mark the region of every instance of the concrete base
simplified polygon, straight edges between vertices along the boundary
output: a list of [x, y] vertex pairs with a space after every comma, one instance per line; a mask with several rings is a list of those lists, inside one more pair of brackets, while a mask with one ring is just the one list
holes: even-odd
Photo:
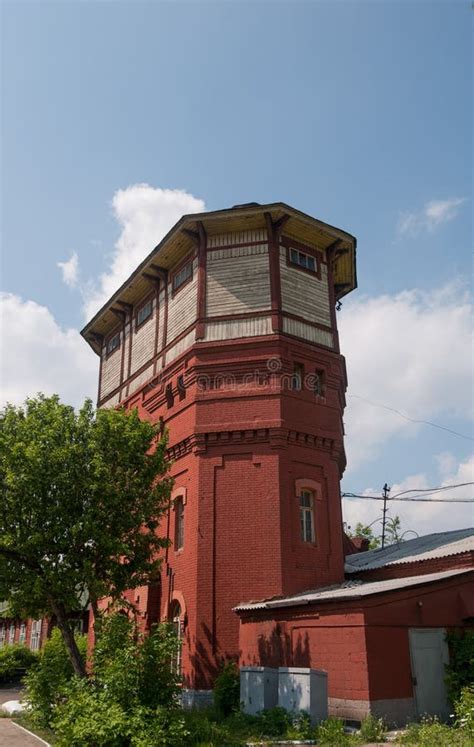
[[209, 707], [213, 705], [213, 690], [203, 690], [183, 689], [181, 696], [181, 704], [184, 709], [200, 709]]
[[367, 715], [371, 714], [377, 718], [382, 718], [388, 727], [395, 727], [404, 726], [411, 721], [416, 720], [416, 713], [414, 699], [410, 698], [376, 700], [372, 701], [366, 700], [360, 700], [329, 698], [329, 714], [347, 720], [362, 721]]

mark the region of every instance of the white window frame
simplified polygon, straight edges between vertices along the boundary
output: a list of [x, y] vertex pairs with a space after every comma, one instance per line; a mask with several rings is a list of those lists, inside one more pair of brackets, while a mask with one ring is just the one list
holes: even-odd
[[181, 674], [182, 658], [181, 654], [183, 630], [182, 615], [182, 611], [179, 602], [174, 601], [172, 609], [172, 616], [171, 620], [173, 628], [180, 643], [178, 647], [177, 653], [172, 665], [177, 674]]
[[303, 252], [295, 248], [290, 246], [289, 251], [289, 255], [290, 263], [293, 265], [304, 269], [317, 275], [318, 268], [316, 259], [311, 255]]
[[15, 627], [15, 623], [11, 623], [9, 627], [8, 642], [10, 645], [14, 643], [16, 626]]
[[3, 647], [5, 644], [6, 633], [6, 629], [4, 625], [1, 625], [0, 628], [0, 647]]
[[41, 636], [42, 624], [42, 619], [38, 620], [33, 620], [32, 622], [30, 636], [30, 650], [36, 651], [40, 649]]
[[26, 624], [21, 622], [20, 626], [18, 643], [23, 645], [25, 643], [26, 637]]
[[315, 544], [315, 532], [314, 509], [314, 494], [312, 490], [303, 487], [299, 492], [298, 498], [299, 506], [300, 532], [300, 538], [303, 543]]

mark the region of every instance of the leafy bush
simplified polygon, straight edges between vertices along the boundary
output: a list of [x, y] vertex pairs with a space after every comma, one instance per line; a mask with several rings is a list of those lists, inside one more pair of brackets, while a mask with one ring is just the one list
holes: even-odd
[[301, 711], [290, 715], [290, 724], [286, 731], [286, 738], [293, 740], [305, 740], [314, 738], [316, 732], [315, 727], [312, 726], [310, 716], [307, 712]]
[[97, 639], [92, 662], [92, 677], [88, 680], [74, 677], [62, 691], [62, 700], [55, 704], [52, 722], [59, 747], [130, 747], [178, 747], [184, 743], [188, 735], [183, 712], [178, 707], [179, 677], [172, 667], [180, 644], [170, 625], [156, 625], [147, 637], [139, 633], [136, 626], [126, 615], [112, 614], [101, 620], [97, 630]]
[[258, 715], [256, 725], [257, 733], [262, 737], [277, 737], [286, 735], [287, 730], [291, 724], [291, 715], [283, 708], [278, 706], [271, 709], [261, 711]]
[[470, 740], [472, 745], [474, 742], [474, 684], [469, 687], [463, 688], [459, 699], [455, 702], [456, 726], [464, 732]]
[[97, 639], [93, 654], [93, 674], [95, 685], [107, 691], [109, 697], [124, 707], [128, 707], [132, 701], [149, 708], [174, 705], [179, 694], [180, 676], [172, 666], [176, 658], [179, 642], [171, 625], [162, 623], [153, 627], [148, 636], [138, 634], [134, 623], [124, 614], [106, 615], [101, 621], [97, 629]]
[[26, 646], [19, 644], [9, 644], [0, 648], [0, 684], [16, 681], [19, 681], [37, 660], [37, 654], [32, 651]]
[[446, 675], [445, 679], [448, 691], [449, 698], [453, 703], [460, 697], [461, 691], [464, 687], [471, 685], [474, 681], [474, 630], [465, 630], [461, 632], [457, 631], [446, 634], [450, 655], [450, 661], [446, 668]]
[[409, 725], [406, 732], [400, 737], [400, 744], [405, 745], [413, 745], [417, 747], [449, 747], [469, 747], [469, 743], [461, 730], [453, 728], [439, 722], [438, 718], [427, 718], [418, 723]]
[[253, 719], [244, 714], [236, 713], [226, 719], [222, 719], [214, 708], [200, 710], [192, 709], [184, 713], [185, 723], [189, 736], [185, 745], [224, 745], [228, 746], [235, 745], [241, 745], [244, 738], [250, 733], [249, 728], [249, 719]]
[[316, 733], [318, 744], [325, 745], [330, 745], [340, 747], [344, 747], [347, 745], [352, 745], [358, 741], [352, 736], [345, 733], [343, 720], [338, 718], [329, 718], [328, 720], [321, 722], [317, 728]]
[[371, 713], [361, 721], [360, 735], [364, 742], [383, 742], [385, 737], [386, 726], [382, 718], [377, 719]]
[[224, 717], [239, 709], [240, 703], [240, 680], [239, 669], [234, 661], [229, 661], [225, 663], [221, 672], [216, 679], [214, 687], [214, 703], [216, 708]]
[[[50, 639], [46, 641], [40, 653], [36, 663], [28, 672], [24, 679], [26, 687], [26, 697], [31, 710], [31, 717], [35, 723], [45, 727], [50, 725], [54, 707], [62, 700], [64, 689], [73, 677], [73, 669], [59, 629], [55, 628], [52, 632]], [[87, 647], [87, 636], [77, 635], [76, 639], [81, 655], [85, 658]]]

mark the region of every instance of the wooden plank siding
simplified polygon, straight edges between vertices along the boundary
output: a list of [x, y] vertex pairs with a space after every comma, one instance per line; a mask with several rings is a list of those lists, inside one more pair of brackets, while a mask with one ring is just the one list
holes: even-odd
[[[201, 319], [204, 330], [203, 342], [258, 337], [272, 334], [271, 273], [267, 230], [262, 228], [208, 236], [206, 263], [205, 318]], [[173, 294], [172, 283], [173, 273], [171, 269], [166, 289], [161, 285], [158, 298], [155, 290], [152, 300], [152, 316], [137, 329], [135, 314], [127, 314], [126, 322], [120, 331], [121, 341], [120, 348], [107, 358], [105, 344], [102, 348], [102, 369], [98, 401], [109, 408], [138, 390], [196, 342], [195, 324], [198, 320], [198, 258], [194, 257], [192, 278]], [[278, 301], [277, 312], [280, 316], [282, 333], [334, 349], [327, 266], [323, 260], [320, 265], [321, 277], [288, 265], [286, 247], [279, 245], [279, 266], [281, 281], [281, 308]], [[134, 307], [134, 313], [146, 296], [144, 288], [143, 298]], [[152, 294], [148, 283], [146, 293]]]
[[302, 338], [314, 343], [323, 345], [327, 347], [333, 348], [334, 346], [333, 334], [329, 331], [320, 329], [309, 324], [283, 316], [283, 332], [284, 332], [293, 336]]
[[329, 301], [329, 292], [327, 274], [327, 266], [321, 262], [321, 280], [309, 273], [287, 265], [286, 252], [285, 247], [280, 247], [280, 265], [281, 281], [282, 311], [298, 316], [309, 322], [318, 323], [331, 327], [331, 319]]
[[196, 321], [197, 317], [197, 272], [198, 262], [196, 257], [193, 262], [193, 275], [192, 280], [185, 285], [173, 295], [172, 286], [170, 281], [168, 285], [168, 311], [167, 346], [188, 327]]
[[243, 244], [253, 244], [256, 242], [263, 242], [267, 241], [267, 230], [262, 228], [262, 229], [235, 232], [231, 232], [223, 234], [213, 235], [208, 235], [207, 243], [207, 247], [210, 248], [220, 247]]
[[267, 335], [272, 333], [271, 317], [259, 316], [261, 317], [250, 317], [242, 319], [226, 320], [211, 322], [206, 325], [205, 340], [210, 341]]
[[132, 375], [139, 369], [149, 360], [153, 357], [154, 353], [156, 325], [156, 298], [152, 299], [152, 314], [139, 328], [134, 330], [132, 342], [131, 373]]
[[101, 379], [99, 389], [99, 396], [101, 400], [110, 392], [117, 388], [120, 384], [123, 337], [122, 331], [120, 335], [121, 342], [120, 347], [113, 352], [110, 356], [107, 356], [106, 351], [106, 346], [104, 345], [102, 349], [102, 362]]
[[215, 250], [208, 253], [207, 266], [206, 316], [210, 317], [264, 310], [271, 308], [268, 244], [257, 245]]

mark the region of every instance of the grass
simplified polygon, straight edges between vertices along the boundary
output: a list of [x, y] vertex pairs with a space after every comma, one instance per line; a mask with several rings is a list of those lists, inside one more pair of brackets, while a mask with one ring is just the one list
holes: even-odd
[[[238, 712], [225, 717], [220, 716], [214, 708], [203, 710], [185, 711], [186, 726], [191, 734], [185, 744], [194, 747], [242, 747], [249, 742], [271, 746], [275, 741], [296, 740], [315, 740], [318, 745], [329, 747], [352, 747], [385, 740], [385, 726], [382, 720], [369, 716], [361, 723], [361, 730], [356, 734], [345, 734], [342, 719], [330, 718], [316, 727], [311, 726], [307, 717], [301, 715], [294, 719], [281, 709], [273, 709], [256, 716], [251, 716]], [[467, 733], [462, 729], [445, 725], [434, 719], [428, 719], [418, 723], [410, 724], [396, 743], [401, 747], [472, 747], [472, 742]], [[40, 728], [29, 719], [26, 713], [12, 719], [17, 723], [53, 745], [55, 741], [54, 733], [50, 730]]]
[[49, 729], [41, 728], [32, 722], [28, 715], [24, 713], [20, 715], [16, 715], [12, 720], [16, 723], [44, 740], [54, 746], [55, 741], [55, 737], [53, 732]]

